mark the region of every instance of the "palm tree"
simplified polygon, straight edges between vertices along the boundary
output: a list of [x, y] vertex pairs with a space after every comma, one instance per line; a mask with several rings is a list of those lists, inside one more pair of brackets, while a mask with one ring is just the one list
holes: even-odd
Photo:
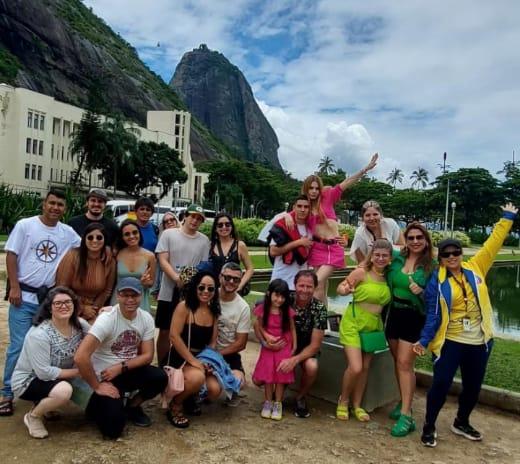
[[429, 180], [428, 175], [428, 173], [424, 168], [418, 167], [418, 169], [413, 171], [410, 177], [413, 181], [412, 184], [412, 188], [417, 185], [420, 185], [423, 189], [427, 185]]
[[327, 175], [332, 173], [336, 170], [335, 169], [333, 161], [329, 156], [325, 155], [321, 159], [318, 166], [319, 174], [322, 175]]
[[402, 170], [396, 167], [390, 173], [386, 179], [393, 187], [395, 190], [395, 186], [397, 182], [402, 183], [404, 176], [404, 174]]

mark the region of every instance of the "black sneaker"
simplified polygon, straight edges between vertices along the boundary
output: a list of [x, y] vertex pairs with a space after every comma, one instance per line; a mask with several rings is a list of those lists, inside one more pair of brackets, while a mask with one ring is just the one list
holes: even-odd
[[470, 440], [475, 441], [482, 441], [482, 435], [468, 423], [464, 424], [457, 419], [456, 418], [450, 429], [454, 434], [462, 436]]
[[296, 417], [303, 418], [307, 418], [311, 415], [309, 410], [308, 410], [305, 398], [303, 397], [304, 398], [296, 399], [295, 403], [294, 414]]
[[437, 433], [434, 427], [429, 427], [425, 426], [424, 428], [423, 426], [423, 431], [421, 437], [421, 441], [424, 446], [431, 447], [436, 447], [437, 443], [436, 439], [437, 437]]
[[126, 411], [128, 419], [135, 425], [141, 427], [149, 427], [152, 423], [150, 417], [146, 414], [144, 412], [141, 406], [134, 407], [126, 407]]

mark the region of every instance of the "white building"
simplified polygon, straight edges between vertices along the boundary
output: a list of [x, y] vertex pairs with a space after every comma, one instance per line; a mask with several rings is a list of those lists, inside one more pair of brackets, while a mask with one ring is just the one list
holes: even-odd
[[[64, 185], [68, 183], [74, 170], [77, 166], [77, 158], [69, 149], [73, 132], [80, 122], [85, 110], [81, 108], [57, 101], [52, 97], [26, 89], [0, 84], [0, 181], [13, 186], [16, 189], [44, 193], [53, 185]], [[178, 151], [184, 164], [188, 179], [180, 188], [179, 197], [187, 202], [201, 202], [204, 194], [204, 185], [208, 179], [208, 175], [196, 171], [191, 156], [189, 140], [191, 116], [189, 112], [175, 111], [148, 111], [147, 116], [147, 127], [133, 126], [139, 129], [141, 140], [167, 144]], [[93, 172], [91, 179], [91, 186], [103, 186], [98, 172]], [[172, 191], [159, 203], [172, 205], [173, 199]], [[159, 193], [158, 189], [151, 189], [149, 193]]]

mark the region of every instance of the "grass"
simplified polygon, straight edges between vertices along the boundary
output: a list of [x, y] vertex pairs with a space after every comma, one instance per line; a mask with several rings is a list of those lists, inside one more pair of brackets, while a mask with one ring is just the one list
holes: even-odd
[[[484, 384], [495, 387], [513, 391], [520, 392], [520, 363], [517, 362], [520, 357], [520, 343], [515, 341], [495, 338], [494, 344], [488, 364]], [[430, 356], [425, 356], [417, 359], [416, 365], [418, 369], [422, 369], [431, 372], [432, 370], [432, 362]], [[456, 377], [460, 378], [459, 370]]]

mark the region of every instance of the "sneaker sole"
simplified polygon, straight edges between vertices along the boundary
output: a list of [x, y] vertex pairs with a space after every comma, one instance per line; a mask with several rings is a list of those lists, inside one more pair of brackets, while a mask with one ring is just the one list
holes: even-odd
[[272, 415], [271, 418], [270, 416], [271, 420], [280, 421], [282, 420], [282, 416], [277, 417], [279, 416], [273, 417]]
[[48, 437], [48, 433], [44, 435], [38, 436], [40, 435], [35, 435], [31, 433], [28, 419], [28, 415], [30, 413], [27, 413], [26, 415], [25, 413], [23, 420], [28, 430], [30, 436], [37, 439], [44, 439]]
[[435, 431], [434, 436], [434, 442], [432, 443], [426, 443], [421, 440], [421, 442], [425, 447], [429, 447], [433, 448], [437, 446], [437, 440], [436, 442], [437, 437], [437, 433]]
[[482, 441], [482, 437], [474, 437], [460, 430], [452, 425], [451, 427], [451, 431], [455, 434], [463, 437], [471, 441]]
[[303, 418], [303, 419], [308, 418], [312, 415], [310, 413], [304, 414], [300, 414], [296, 412], [294, 412], [294, 416], [298, 418]]

